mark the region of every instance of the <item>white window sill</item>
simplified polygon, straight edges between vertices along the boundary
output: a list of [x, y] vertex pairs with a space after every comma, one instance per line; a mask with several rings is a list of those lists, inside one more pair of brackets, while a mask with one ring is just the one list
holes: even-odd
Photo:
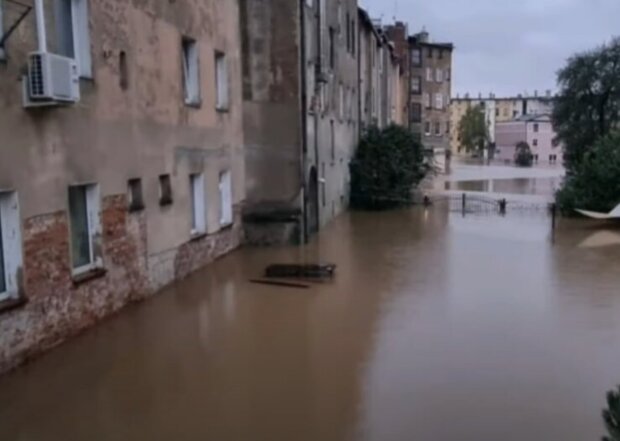
[[233, 226], [233, 222], [232, 221], [228, 221], [226, 222], [220, 222], [220, 229], [225, 229]]
[[185, 102], [185, 106], [194, 108], [198, 108], [197, 109], [202, 107], [202, 102], [200, 99], [194, 100], [187, 100], [186, 98]]
[[104, 276], [107, 272], [101, 263], [96, 263], [77, 268], [72, 270], [72, 279], [74, 284], [78, 285], [89, 281]]
[[208, 234], [206, 230], [200, 231], [196, 230], [192, 230], [190, 234], [190, 241], [193, 241], [198, 240], [204, 238]]

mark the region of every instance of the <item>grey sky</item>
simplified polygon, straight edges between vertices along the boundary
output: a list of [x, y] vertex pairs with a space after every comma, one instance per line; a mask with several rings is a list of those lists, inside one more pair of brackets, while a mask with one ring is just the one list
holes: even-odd
[[410, 34], [425, 26], [434, 41], [452, 41], [456, 46], [454, 65], [454, 83], [453, 94], [469, 92], [473, 94], [495, 92], [498, 96], [549, 89], [555, 89], [555, 73], [572, 53], [594, 47], [607, 41], [614, 35], [620, 35], [620, 0], [360, 0], [361, 6], [367, 9], [373, 18], [382, 17], [384, 23], [393, 21], [396, 12], [398, 19], [409, 23]]

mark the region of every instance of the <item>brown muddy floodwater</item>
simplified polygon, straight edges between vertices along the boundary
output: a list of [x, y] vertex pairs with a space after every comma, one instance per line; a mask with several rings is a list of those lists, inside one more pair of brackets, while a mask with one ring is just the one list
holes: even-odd
[[[302, 441], [405, 441], [412, 440], [595, 441], [604, 433], [600, 415], [605, 392], [620, 382], [620, 229], [608, 224], [602, 231], [586, 221], [561, 221], [552, 244], [546, 213], [514, 213], [503, 218], [492, 214], [462, 216], [442, 208], [371, 214], [355, 213], [338, 218], [313, 243], [302, 249], [244, 249], [229, 256], [147, 302], [135, 306], [10, 375], [0, 379], [0, 440], [15, 441], [129, 440]], [[327, 260], [339, 264], [335, 282], [306, 290], [253, 285], [247, 282], [272, 261]]]

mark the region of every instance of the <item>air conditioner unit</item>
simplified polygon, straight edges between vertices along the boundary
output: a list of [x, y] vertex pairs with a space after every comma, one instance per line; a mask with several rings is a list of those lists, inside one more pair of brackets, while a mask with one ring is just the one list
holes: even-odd
[[36, 107], [75, 103], [80, 100], [79, 74], [77, 65], [75, 60], [70, 58], [46, 52], [34, 52], [29, 54], [28, 67], [28, 73], [23, 82], [24, 102], [24, 107]]

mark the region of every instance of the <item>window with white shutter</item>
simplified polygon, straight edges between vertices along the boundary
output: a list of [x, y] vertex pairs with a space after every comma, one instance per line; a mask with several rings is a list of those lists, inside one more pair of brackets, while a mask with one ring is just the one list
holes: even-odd
[[233, 224], [233, 206], [232, 183], [232, 179], [231, 172], [227, 170], [220, 174], [219, 182], [220, 204], [220, 226], [227, 226]]

